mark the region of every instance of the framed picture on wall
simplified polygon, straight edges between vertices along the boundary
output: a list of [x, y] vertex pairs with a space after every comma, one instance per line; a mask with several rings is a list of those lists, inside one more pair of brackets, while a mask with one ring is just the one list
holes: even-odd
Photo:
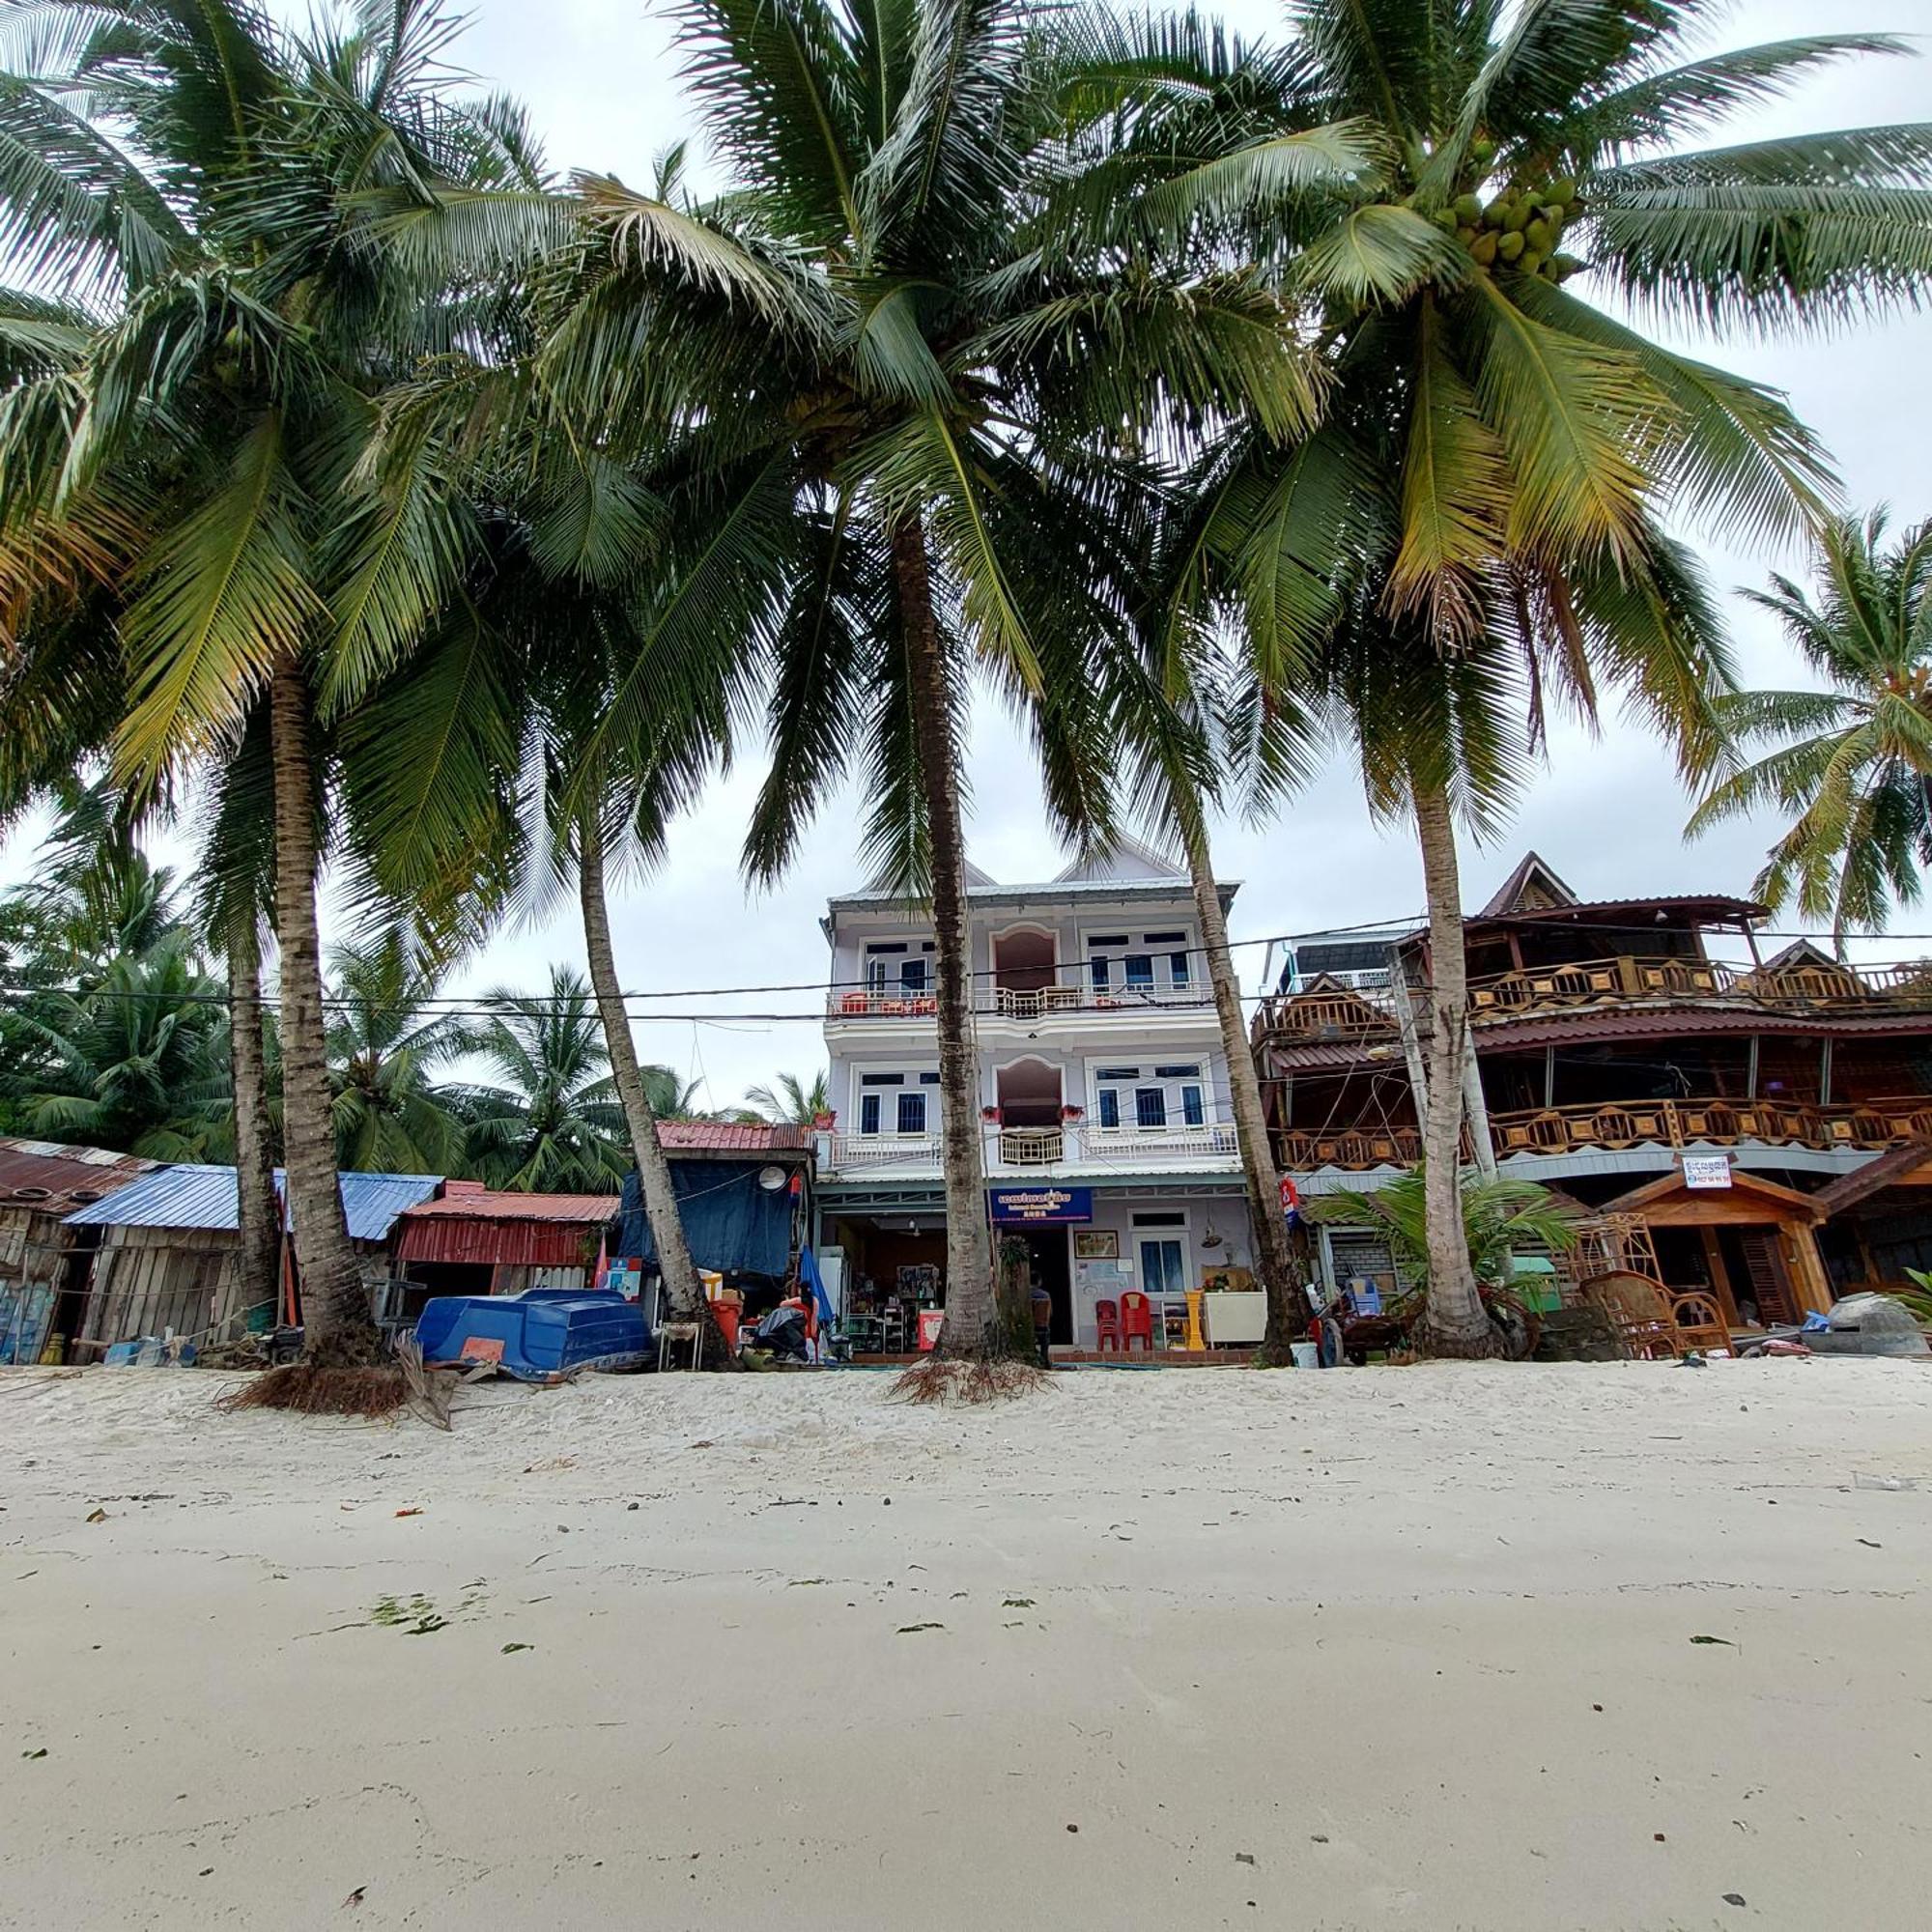
[[1120, 1255], [1120, 1238], [1118, 1230], [1087, 1230], [1075, 1232], [1073, 1236], [1074, 1256], [1077, 1261], [1118, 1260]]

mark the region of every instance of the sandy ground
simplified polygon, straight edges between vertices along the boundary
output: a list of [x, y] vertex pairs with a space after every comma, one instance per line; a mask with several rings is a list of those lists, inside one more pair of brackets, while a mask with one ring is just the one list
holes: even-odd
[[883, 1376], [643, 1378], [464, 1393], [453, 1433], [215, 1413], [215, 1376], [129, 1371], [0, 1373], [0, 1926], [1073, 1928], [1919, 1928], [1932, 1878], [1932, 1372], [1910, 1364], [1812, 1362], [1435, 1369], [1287, 1375], [1069, 1373], [1026, 1406], [960, 1414], [895, 1408]]

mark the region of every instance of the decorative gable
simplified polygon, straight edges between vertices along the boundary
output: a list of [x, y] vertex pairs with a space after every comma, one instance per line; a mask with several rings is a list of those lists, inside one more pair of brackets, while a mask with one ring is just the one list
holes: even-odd
[[1503, 918], [1515, 914], [1541, 912], [1578, 904], [1577, 894], [1532, 850], [1525, 856], [1489, 902], [1482, 909], [1480, 918]]

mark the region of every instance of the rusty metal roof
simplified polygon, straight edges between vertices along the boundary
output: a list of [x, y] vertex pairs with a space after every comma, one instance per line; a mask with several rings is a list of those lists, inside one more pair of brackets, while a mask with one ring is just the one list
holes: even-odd
[[809, 1128], [789, 1123], [686, 1121], [660, 1122], [660, 1142], [668, 1154], [718, 1152], [748, 1155], [802, 1153], [810, 1145]]
[[0, 1138], [0, 1207], [27, 1208], [37, 1212], [63, 1216], [96, 1202], [161, 1165], [156, 1161], [122, 1152], [17, 1138]]
[[476, 1183], [449, 1182], [441, 1198], [423, 1201], [406, 1208], [401, 1218], [411, 1221], [429, 1218], [490, 1221], [536, 1221], [597, 1226], [615, 1217], [621, 1205], [619, 1195], [550, 1194], [489, 1190]]

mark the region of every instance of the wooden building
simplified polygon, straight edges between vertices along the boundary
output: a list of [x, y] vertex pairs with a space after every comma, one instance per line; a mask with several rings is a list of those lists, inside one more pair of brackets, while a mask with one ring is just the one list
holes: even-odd
[[0, 1365], [39, 1362], [46, 1353], [63, 1360], [85, 1312], [91, 1260], [99, 1236], [68, 1225], [68, 1217], [157, 1168], [158, 1163], [138, 1156], [52, 1143], [0, 1138]]
[[[1924, 1157], [1889, 1176], [1886, 1208], [1897, 1224], [1915, 1165], [1932, 1170], [1932, 960], [1849, 967], [1804, 941], [1768, 955], [1759, 943], [1766, 908], [1719, 894], [1584, 901], [1534, 852], [1466, 922], [1474, 1100], [1464, 1158], [1486, 1134], [1498, 1170], [1559, 1187], [1589, 1208], [1637, 1212], [1653, 1230], [1660, 1273], [1670, 1288], [1706, 1290], [1768, 1321], [1815, 1308], [1871, 1278], [1877, 1251], [1834, 1236], [1831, 1220], [1860, 1200], [1858, 1173], [1903, 1148], [1925, 1145]], [[1292, 952], [1252, 1032], [1279, 1162], [1308, 1193], [1372, 1188], [1416, 1161], [1422, 1151], [1412, 1078], [1421, 1062], [1433, 968], [1427, 931], [1350, 935], [1345, 972], [1339, 946]], [[1932, 1212], [1889, 1245], [1932, 1255]]]
[[[270, 1293], [245, 1294], [240, 1276], [239, 1194], [233, 1167], [181, 1164], [158, 1169], [68, 1217], [71, 1228], [96, 1231], [97, 1243], [87, 1311], [77, 1346], [84, 1359], [97, 1359], [112, 1343], [172, 1331], [198, 1340], [220, 1340], [275, 1322], [288, 1281]], [[404, 1208], [434, 1196], [443, 1185], [442, 1177], [344, 1173], [339, 1181], [348, 1232], [365, 1277], [373, 1285], [390, 1276], [390, 1231]], [[291, 1259], [285, 1253], [285, 1273], [298, 1290]]]

